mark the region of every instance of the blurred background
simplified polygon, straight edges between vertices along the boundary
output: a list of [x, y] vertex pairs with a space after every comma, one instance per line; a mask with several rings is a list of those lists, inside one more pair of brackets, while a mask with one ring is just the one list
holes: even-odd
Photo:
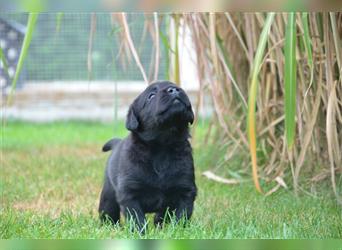
[[[124, 118], [129, 104], [147, 85], [129, 51], [129, 47], [123, 43], [119, 34], [123, 31], [115, 15], [104, 13], [66, 13], [64, 14], [41, 14], [37, 23], [25, 63], [17, 84], [16, 96], [11, 106], [7, 107], [5, 115], [9, 118], [31, 121], [48, 121], [68, 119], [75, 119], [105, 121]], [[167, 15], [158, 15], [158, 25], [160, 36], [157, 62], [154, 61], [155, 55], [156, 41], [150, 32], [153, 27], [153, 15], [139, 14], [128, 14], [127, 20], [132, 38], [149, 81], [168, 79], [170, 59], [162, 57], [168, 52], [163, 43], [162, 37], [167, 38], [171, 28], [166, 24], [169, 20]], [[8, 76], [1, 63], [0, 72], [0, 85], [4, 96], [8, 95], [11, 83], [10, 79], [14, 76], [16, 65], [25, 33], [28, 14], [0, 14], [1, 46], [9, 60]], [[189, 93], [194, 103], [199, 87], [194, 61], [194, 50], [189, 42], [189, 34], [181, 34], [179, 41], [181, 47], [179, 52], [180, 64], [185, 66], [181, 71], [182, 85]], [[210, 116], [210, 107], [207, 105], [204, 116]], [[156, 62], [159, 66], [155, 73]]]

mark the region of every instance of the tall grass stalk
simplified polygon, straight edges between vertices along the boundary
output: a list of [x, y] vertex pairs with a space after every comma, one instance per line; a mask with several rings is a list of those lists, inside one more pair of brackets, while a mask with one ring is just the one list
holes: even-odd
[[254, 183], [257, 190], [261, 193], [262, 191], [259, 182], [258, 178], [257, 161], [257, 155], [256, 151], [257, 147], [256, 136], [257, 138], [256, 131], [256, 114], [255, 116], [256, 104], [257, 93], [258, 83], [258, 75], [260, 71], [262, 59], [265, 49], [270, 29], [272, 23], [274, 18], [274, 13], [269, 13], [265, 22], [264, 27], [260, 36], [258, 45], [254, 59], [252, 70], [250, 88], [248, 102], [248, 114], [247, 119], [248, 125], [249, 145], [252, 162], [252, 173]]
[[287, 145], [289, 150], [293, 147], [295, 139], [295, 127], [296, 105], [296, 85], [297, 77], [296, 70], [297, 72], [296, 61], [296, 17], [295, 13], [290, 13], [288, 16], [288, 20], [286, 28], [285, 43], [285, 105], [285, 132]]
[[23, 42], [22, 46], [17, 65], [15, 74], [12, 83], [11, 89], [11, 93], [8, 98], [7, 103], [10, 104], [16, 87], [17, 81], [18, 79], [23, 66], [24, 61], [28, 52], [28, 51], [31, 41], [36, 24], [38, 17], [39, 13], [29, 13], [28, 21], [27, 25], [27, 29]]
[[172, 15], [173, 19], [174, 29], [172, 33], [173, 33], [174, 38], [173, 39], [173, 45], [174, 47], [172, 55], [173, 65], [173, 81], [177, 84], [181, 84], [180, 73], [179, 51], [179, 39], [180, 21], [180, 17], [178, 14], [174, 14]]
[[0, 48], [0, 59], [3, 66], [3, 70], [4, 69], [6, 74], [9, 75], [8, 72], [8, 66], [6, 58], [1, 47]]

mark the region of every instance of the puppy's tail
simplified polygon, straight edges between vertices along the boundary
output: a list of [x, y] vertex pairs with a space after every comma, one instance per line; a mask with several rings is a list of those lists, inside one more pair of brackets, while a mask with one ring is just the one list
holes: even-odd
[[121, 140], [122, 139], [118, 139], [114, 138], [110, 140], [106, 143], [105, 144], [102, 148], [102, 151], [105, 152], [112, 150]]

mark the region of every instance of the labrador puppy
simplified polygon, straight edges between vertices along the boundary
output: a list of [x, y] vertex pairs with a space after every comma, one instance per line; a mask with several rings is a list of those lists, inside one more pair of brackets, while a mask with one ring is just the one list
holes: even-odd
[[112, 151], [107, 163], [104, 184], [100, 199], [99, 208], [100, 218], [103, 222], [108, 219], [115, 224], [120, 220], [120, 211], [125, 215], [126, 219], [133, 219], [138, 229], [142, 230], [146, 222], [145, 213], [155, 213], [154, 221], [155, 225], [162, 224], [167, 212], [173, 213], [177, 220], [183, 218], [190, 219], [197, 190], [195, 183], [194, 168], [191, 146], [189, 140], [188, 125], [193, 123], [194, 117], [190, 101], [183, 89], [168, 81], [158, 81], [148, 86], [132, 103], [127, 114], [126, 127], [131, 133], [124, 139], [112, 139], [103, 146], [103, 151]]

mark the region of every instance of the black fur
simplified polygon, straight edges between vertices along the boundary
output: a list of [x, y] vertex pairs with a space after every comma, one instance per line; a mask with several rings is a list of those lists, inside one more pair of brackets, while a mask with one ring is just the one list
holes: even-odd
[[114, 138], [110, 140], [103, 146], [102, 151], [105, 152], [112, 150], [121, 140], [122, 139], [118, 139]]
[[124, 139], [112, 139], [104, 145], [103, 151], [112, 150], [106, 167], [104, 184], [100, 199], [99, 210], [101, 220], [110, 219], [114, 224], [120, 221], [120, 210], [125, 214], [126, 218], [133, 219], [141, 231], [145, 223], [145, 213], [155, 213], [155, 224], [163, 223], [166, 211], [173, 212], [178, 220], [182, 217], [190, 219], [197, 190], [195, 183], [194, 170], [191, 146], [189, 140], [188, 124], [193, 122], [194, 116], [189, 99], [183, 90], [170, 82], [164, 81], [151, 84], [148, 88], [135, 99], [129, 109], [126, 122], [126, 128], [131, 131], [130, 135]]

